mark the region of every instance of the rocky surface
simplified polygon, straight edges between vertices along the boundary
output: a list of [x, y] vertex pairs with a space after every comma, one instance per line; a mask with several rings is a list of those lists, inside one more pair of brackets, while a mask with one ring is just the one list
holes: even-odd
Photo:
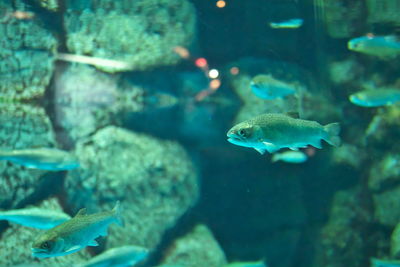
[[152, 248], [158, 243], [165, 230], [174, 225], [175, 221], [191, 206], [196, 202], [199, 190], [196, 172], [188, 156], [183, 148], [175, 142], [158, 140], [148, 136], [131, 132], [117, 127], [109, 126], [99, 131], [88, 140], [77, 144], [76, 152], [81, 163], [81, 168], [68, 174], [65, 187], [66, 193], [66, 202], [72, 213], [83, 207], [87, 208], [89, 212], [112, 209], [118, 199], [122, 203], [122, 214], [125, 226], [112, 228], [107, 239], [107, 247], [111, 247], [132, 244]]
[[163, 263], [167, 265], [175, 265], [189, 267], [220, 267], [225, 265], [226, 261], [224, 253], [222, 249], [214, 238], [210, 230], [204, 225], [197, 225], [192, 230], [184, 236], [174, 241], [167, 250]]
[[135, 1], [123, 0], [119, 1], [105, 0], [97, 0], [89, 2], [70, 1], [67, 1], [68, 10], [65, 16], [65, 27], [67, 34], [67, 46], [72, 53], [90, 55], [96, 57], [124, 61], [130, 65], [126, 68], [103, 67], [97, 66], [102, 70], [112, 72], [126, 70], [144, 70], [160, 66], [175, 65], [181, 58], [172, 50], [177, 46], [189, 46], [195, 37], [195, 24], [196, 18], [195, 11], [191, 3], [185, 0], [145, 0]]
[[[40, 147], [55, 147], [55, 139], [53, 129], [51, 123], [44, 110], [45, 109], [19, 104], [2, 104], [0, 110], [0, 123], [2, 126], [0, 130], [0, 137], [1, 149], [6, 150]], [[44, 177], [45, 171], [34, 169], [30, 169], [2, 160], [0, 163], [0, 174], [2, 178], [0, 185], [0, 208], [14, 208], [28, 197], [33, 194], [41, 187], [46, 180]]]
[[18, 5], [12, 1], [1, 1], [0, 6], [0, 59], [0, 74], [1, 78], [0, 89], [0, 100], [4, 99], [11, 100], [31, 99], [40, 97], [44, 95], [45, 89], [49, 83], [53, 73], [53, 54], [58, 42], [51, 32], [43, 26], [42, 22], [31, 13], [26, 13], [26, 15], [31, 14], [32, 18], [22, 19], [18, 19], [15, 15], [16, 10], [15, 7], [18, 6], [18, 11], [23, 12], [30, 12], [29, 7], [18, 0]]

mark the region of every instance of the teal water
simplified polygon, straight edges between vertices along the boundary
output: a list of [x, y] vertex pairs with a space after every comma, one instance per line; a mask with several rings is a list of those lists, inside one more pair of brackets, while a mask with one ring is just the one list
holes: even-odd
[[[396, 0], [256, 0], [250, 1], [228, 0], [213, 1], [195, 0], [0, 0], [0, 214], [0, 266], [170, 266], [193, 267], [257, 266], [280, 267], [338, 267], [397, 266], [400, 255], [400, 202], [399, 109], [396, 90], [400, 90], [399, 55], [400, 2]], [[75, 216], [82, 207], [86, 209], [71, 231], [61, 230], [42, 242], [35, 242], [48, 231]], [[255, 123], [251, 119], [266, 113], [278, 113], [292, 118], [277, 122], [268, 120]], [[87, 215], [99, 213], [111, 216], [106, 227], [89, 220]], [[31, 249], [34, 243], [47, 257], [33, 257]], [[322, 127], [335, 122], [340, 123], [340, 132]], [[121, 204], [117, 215], [110, 212], [118, 200]], [[257, 82], [259, 96], [251, 89]], [[252, 79], [261, 73], [264, 77], [261, 81]], [[290, 94], [279, 92], [280, 88], [290, 89]], [[113, 224], [120, 216], [124, 225]], [[359, 92], [357, 102], [349, 96]], [[243, 122], [242, 127], [231, 128]]]

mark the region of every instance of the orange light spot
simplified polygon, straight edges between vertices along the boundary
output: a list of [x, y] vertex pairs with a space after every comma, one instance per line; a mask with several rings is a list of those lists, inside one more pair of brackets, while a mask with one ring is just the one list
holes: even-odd
[[195, 61], [195, 65], [200, 68], [205, 68], [207, 65], [208, 64], [206, 59], [204, 58], [197, 58]]
[[221, 85], [221, 81], [218, 79], [213, 79], [212, 81], [211, 79], [209, 86], [211, 90], [216, 91]]
[[184, 48], [186, 47], [179, 46], [175, 46], [177, 47], [173, 47], [175, 48], [173, 49], [175, 53], [179, 55], [180, 57], [184, 59], [188, 59], [190, 57], [190, 53], [189, 53], [188, 49]]
[[234, 67], [230, 68], [230, 73], [233, 75], [238, 75], [239, 73], [239, 68], [237, 67]]
[[372, 33], [367, 33], [366, 36], [371, 39], [372, 38], [373, 38], [376, 36]]
[[219, 8], [224, 8], [226, 6], [226, 2], [224, 0], [220, 0], [216, 2], [216, 6]]

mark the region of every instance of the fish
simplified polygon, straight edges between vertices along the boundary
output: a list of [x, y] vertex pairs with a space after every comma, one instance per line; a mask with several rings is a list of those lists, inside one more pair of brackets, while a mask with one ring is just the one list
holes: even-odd
[[54, 148], [39, 148], [35, 149], [26, 149], [6, 151], [0, 151], [0, 160], [7, 160], [20, 165], [30, 168], [53, 171], [59, 171], [76, 169], [80, 166], [79, 162], [76, 157], [72, 154], [66, 151], [61, 150]]
[[46, 231], [37, 237], [33, 243], [31, 248], [32, 256], [39, 258], [57, 257], [67, 255], [81, 250], [87, 246], [99, 246], [95, 239], [100, 236], [106, 236], [108, 226], [113, 223], [116, 223], [122, 227], [122, 220], [120, 214], [120, 202], [118, 201], [114, 208], [110, 211], [103, 212], [87, 215], [86, 213], [86, 209], [82, 209], [71, 219], [57, 226]]
[[263, 262], [265, 261], [258, 261], [254, 262], [236, 262], [230, 263], [224, 266], [227, 267], [267, 267], [267, 265]]
[[74, 54], [60, 53], [56, 54], [56, 59], [62, 61], [92, 65], [97, 67], [101, 67], [110, 68], [111, 70], [118, 71], [125, 71], [133, 69], [134, 66], [128, 62], [110, 59], [86, 56], [82, 55]]
[[288, 148], [295, 150], [311, 145], [317, 148], [322, 148], [321, 144], [321, 140], [325, 140], [329, 144], [335, 146], [339, 146], [341, 141], [338, 135], [340, 131], [340, 127], [339, 123], [332, 123], [324, 126], [315, 121], [306, 120], [300, 119], [284, 114], [266, 113], [255, 117], [240, 123], [234, 126], [227, 132], [228, 142], [240, 146], [253, 148], [261, 154], [266, 152], [273, 153], [283, 148]]
[[295, 94], [296, 91], [293, 85], [286, 83], [276, 79], [271, 75], [259, 74], [252, 78], [250, 83], [250, 87], [253, 93], [260, 98], [264, 99], [269, 100], [280, 98], [284, 98], [285, 96]]
[[19, 209], [3, 211], [0, 211], [0, 220], [6, 220], [10, 222], [18, 224], [23, 226], [46, 230], [54, 227], [72, 218], [67, 214], [61, 211], [56, 211], [47, 209], [37, 208], [27, 208], [25, 209]]
[[127, 267], [132, 266], [138, 263], [146, 258], [149, 254], [149, 250], [143, 247], [135, 246], [123, 246], [121, 247], [117, 247], [109, 249], [99, 255], [92, 258], [87, 262], [82, 265], [79, 265], [79, 267]]
[[400, 260], [382, 260], [374, 258], [371, 258], [371, 267], [400, 267]]
[[272, 158], [272, 162], [281, 161], [289, 163], [301, 163], [305, 162], [308, 158], [306, 154], [300, 151], [285, 151], [287, 152], [278, 153], [274, 154]]
[[366, 107], [375, 107], [391, 105], [396, 103], [400, 101], [400, 90], [394, 89], [380, 89], [376, 90], [368, 90], [360, 91], [349, 96], [349, 101], [354, 104], [359, 106]]
[[386, 36], [377, 36], [367, 35], [369, 36], [364, 36], [356, 38], [349, 40], [347, 46], [349, 50], [370, 55], [379, 57], [383, 59], [391, 59], [397, 57], [400, 53], [400, 42], [397, 37], [392, 35]]
[[295, 19], [290, 19], [285, 21], [277, 22], [270, 22], [269, 25], [271, 28], [276, 29], [294, 29], [298, 28], [302, 26], [304, 21], [300, 18], [293, 18]]

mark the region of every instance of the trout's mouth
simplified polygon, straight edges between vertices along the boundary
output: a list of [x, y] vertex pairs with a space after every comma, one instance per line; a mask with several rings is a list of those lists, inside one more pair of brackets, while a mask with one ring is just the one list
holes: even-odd
[[233, 144], [243, 143], [242, 137], [241, 139], [238, 135], [237, 135], [231, 132], [228, 132], [227, 135], [228, 138], [227, 141]]
[[35, 248], [31, 248], [32, 256], [40, 258], [43, 258], [50, 257], [47, 250], [45, 249]]

